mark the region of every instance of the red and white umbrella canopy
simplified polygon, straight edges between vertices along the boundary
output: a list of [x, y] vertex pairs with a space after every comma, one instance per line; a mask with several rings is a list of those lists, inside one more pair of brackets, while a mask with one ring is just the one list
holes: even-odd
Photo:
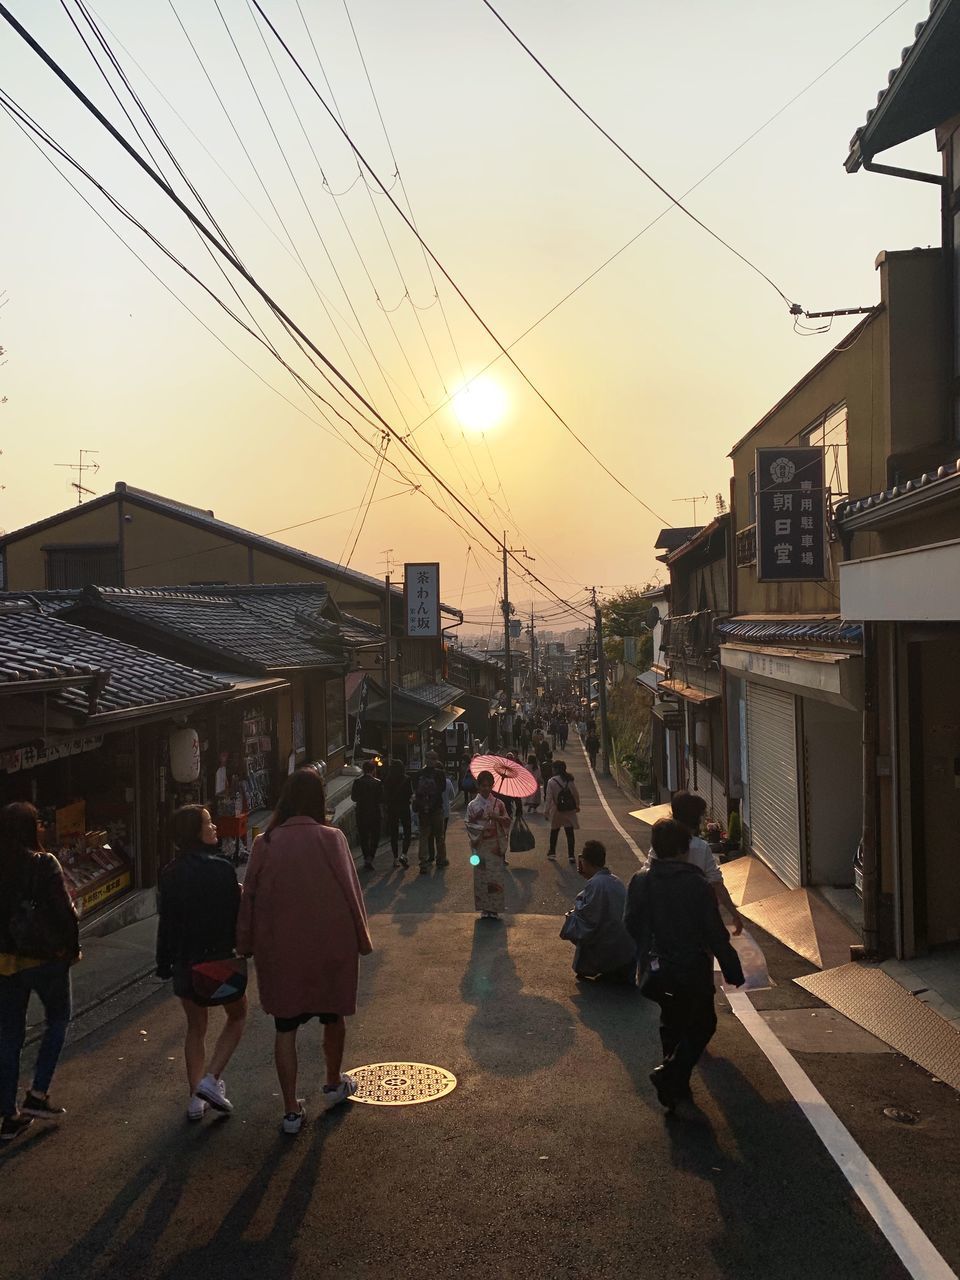
[[519, 762], [495, 755], [475, 756], [470, 763], [470, 772], [475, 777], [486, 770], [494, 776], [494, 790], [498, 795], [513, 798], [522, 798], [536, 793], [540, 786], [533, 774]]

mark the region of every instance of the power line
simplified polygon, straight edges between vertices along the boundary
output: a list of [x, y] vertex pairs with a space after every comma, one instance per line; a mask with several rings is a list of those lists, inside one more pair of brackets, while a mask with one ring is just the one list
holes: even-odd
[[[681, 199], [685, 198], [704, 183], [829, 73], [911, 1], [902, 0], [899, 4], [804, 86], [793, 95], [692, 184], [683, 191]], [[561, 297], [507, 345], [510, 351], [515, 347], [633, 245], [677, 206], [670, 203]], [[475, 378], [492, 368], [502, 357], [502, 351], [474, 374]], [[451, 398], [438, 406], [412, 430], [417, 433]]]
[[250, 1], [296, 67], [361, 163], [377, 184], [397, 213], [417, 239], [475, 319], [550, 413], [609, 477], [629, 496], [663, 524], [669, 523], [625, 484], [594, 452], [560, 413], [517, 362], [506, 347], [482, 317], [422, 236], [411, 219], [404, 211], [362, 153], [321, 94], [294, 53], [265, 12], [259, 0]]
[[798, 305], [758, 266], [717, 233], [689, 209], [660, 182], [620, 143], [615, 139], [557, 78], [508, 23], [489, 0], [481, 0], [508, 33], [568, 101], [612, 146], [680, 211], [760, 277], [773, 289], [791, 310]]
[[[151, 180], [204, 235], [215, 248], [256, 292], [280, 320], [291, 327], [323, 364], [373, 416], [377, 421], [423, 468], [438, 485], [486, 534], [492, 543], [499, 546], [500, 540], [490, 527], [466, 504], [346, 377], [279, 305], [229, 248], [198, 218], [166, 181], [123, 136], [59, 64], [22, 25], [1, 1], [0, 14], [34, 52], [111, 135]], [[510, 553], [522, 573], [537, 580], [562, 606], [568, 604]], [[328, 402], [323, 401], [356, 432], [356, 427]], [[346, 401], [345, 393], [324, 375], [339, 395]], [[465, 533], [463, 526], [455, 517], [446, 512], [456, 526]], [[197, 281], [229, 312], [228, 308], [199, 280]], [[250, 333], [249, 327], [233, 313], [229, 313]], [[143, 227], [144, 232], [161, 248], [160, 242]], [[109, 195], [100, 184], [96, 184], [103, 193]]]

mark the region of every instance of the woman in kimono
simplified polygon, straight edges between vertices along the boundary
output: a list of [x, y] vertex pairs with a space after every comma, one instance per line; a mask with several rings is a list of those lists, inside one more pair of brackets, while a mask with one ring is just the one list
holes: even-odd
[[497, 919], [505, 908], [504, 878], [505, 856], [508, 848], [511, 820], [501, 799], [493, 794], [494, 776], [488, 771], [482, 771], [477, 777], [478, 794], [467, 807], [465, 818], [466, 828], [473, 855], [479, 860], [474, 864], [474, 886], [475, 906], [482, 918]]

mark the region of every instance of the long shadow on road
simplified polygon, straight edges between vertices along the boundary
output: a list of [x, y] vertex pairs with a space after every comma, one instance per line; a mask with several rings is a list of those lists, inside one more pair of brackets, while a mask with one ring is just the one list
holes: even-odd
[[712, 1252], [723, 1275], [740, 1278], [837, 1276], [847, 1280], [900, 1280], [907, 1274], [889, 1247], [868, 1224], [866, 1214], [793, 1101], [765, 1098], [732, 1061], [706, 1054], [698, 1073], [729, 1131], [727, 1142], [720, 1143], [710, 1118], [699, 1108], [664, 1119], [674, 1166], [711, 1187], [723, 1228], [712, 1244]]
[[[158, 1274], [158, 1255], [170, 1257], [170, 1241], [163, 1241], [176, 1215], [183, 1220], [177, 1230], [187, 1240], [195, 1222], [202, 1232], [212, 1218], [220, 1224], [211, 1238], [173, 1258], [159, 1274], [166, 1280], [200, 1280], [204, 1277], [263, 1275], [282, 1279], [293, 1274], [297, 1259], [294, 1246], [317, 1186], [325, 1141], [347, 1114], [340, 1111], [311, 1126], [311, 1133], [296, 1140], [279, 1135], [232, 1204], [218, 1205], [220, 1181], [214, 1136], [225, 1121], [209, 1122], [196, 1132], [180, 1132], [146, 1154], [142, 1165], [73, 1247], [49, 1267], [42, 1280], [56, 1280]], [[267, 1236], [253, 1240], [245, 1236], [277, 1181], [287, 1185]]]
[[574, 1028], [567, 1009], [554, 1000], [525, 992], [508, 948], [509, 926], [502, 920], [478, 919], [475, 924], [471, 956], [461, 983], [461, 993], [465, 1002], [476, 1007], [465, 1034], [466, 1047], [479, 1067], [496, 1075], [519, 1076], [552, 1065], [568, 1052], [573, 1042]]

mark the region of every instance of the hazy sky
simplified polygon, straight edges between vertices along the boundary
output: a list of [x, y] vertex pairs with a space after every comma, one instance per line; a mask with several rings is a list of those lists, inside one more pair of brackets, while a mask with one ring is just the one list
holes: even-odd
[[[75, 173], [71, 178], [168, 287], [237, 354], [226, 349], [143, 267], [0, 111], [5, 196], [0, 204], [0, 342], [9, 352], [0, 373], [1, 527], [15, 528], [71, 504], [69, 463], [81, 447], [97, 450], [101, 471], [86, 483], [100, 493], [119, 479], [177, 498], [263, 533], [362, 504], [375, 453], [335, 420], [363, 456], [348, 448], [286, 371]], [[461, 426], [448, 404], [417, 430], [411, 441], [488, 524], [536, 557], [535, 571], [565, 598], [582, 598], [582, 586], [645, 582], [657, 568], [651, 546], [661, 525], [693, 522], [685, 497], [728, 494], [728, 448], [852, 325], [838, 321], [827, 337], [797, 337], [784, 304], [766, 284], [674, 209], [516, 346], [512, 353], [537, 387], [616, 474], [658, 514], [650, 514], [599, 470], [502, 357], [489, 372], [506, 393], [507, 415], [483, 436]], [[268, 32], [266, 38], [300, 118], [283, 90], [246, 0], [97, 0], [94, 12], [161, 132], [249, 269], [398, 431], [415, 427], [470, 377], [499, 353], [435, 268], [444, 319], [421, 250], [382, 194], [369, 195], [349, 148]], [[508, 345], [664, 208], [666, 200], [563, 100], [478, 0], [267, 0], [263, 4], [329, 102], [325, 75], [353, 140], [388, 184], [395, 169], [348, 22], [352, 18], [403, 181], [421, 234], [496, 335]], [[500, 0], [500, 11], [584, 105], [667, 187], [681, 194], [892, 9], [896, 0]], [[877, 301], [876, 253], [938, 242], [937, 189], [842, 168], [848, 142], [929, 6], [912, 0], [690, 196], [689, 207], [811, 311]], [[0, 85], [236, 311], [242, 307], [184, 219], [5, 24], [0, 22]], [[418, 492], [372, 504], [350, 563], [380, 573], [382, 558], [442, 560], [443, 598], [486, 620], [500, 571], [478, 528], [463, 536]], [[8, 6], [133, 141], [137, 140], [57, 0], [7, 0]], [[356, 510], [276, 536], [337, 561], [352, 548]], [[248, 288], [232, 276], [246, 304], [297, 370], [323, 384]], [[391, 443], [375, 497], [402, 491], [390, 459], [410, 475], [419, 466]], [[932, 135], [893, 153], [903, 164], [937, 167]], [[262, 112], [223, 22], [225, 18], [270, 120]], [[519, 582], [511, 595], [526, 608], [532, 590]], [[271, 124], [300, 186], [302, 199], [272, 135]], [[367, 441], [378, 433], [347, 410]]]

